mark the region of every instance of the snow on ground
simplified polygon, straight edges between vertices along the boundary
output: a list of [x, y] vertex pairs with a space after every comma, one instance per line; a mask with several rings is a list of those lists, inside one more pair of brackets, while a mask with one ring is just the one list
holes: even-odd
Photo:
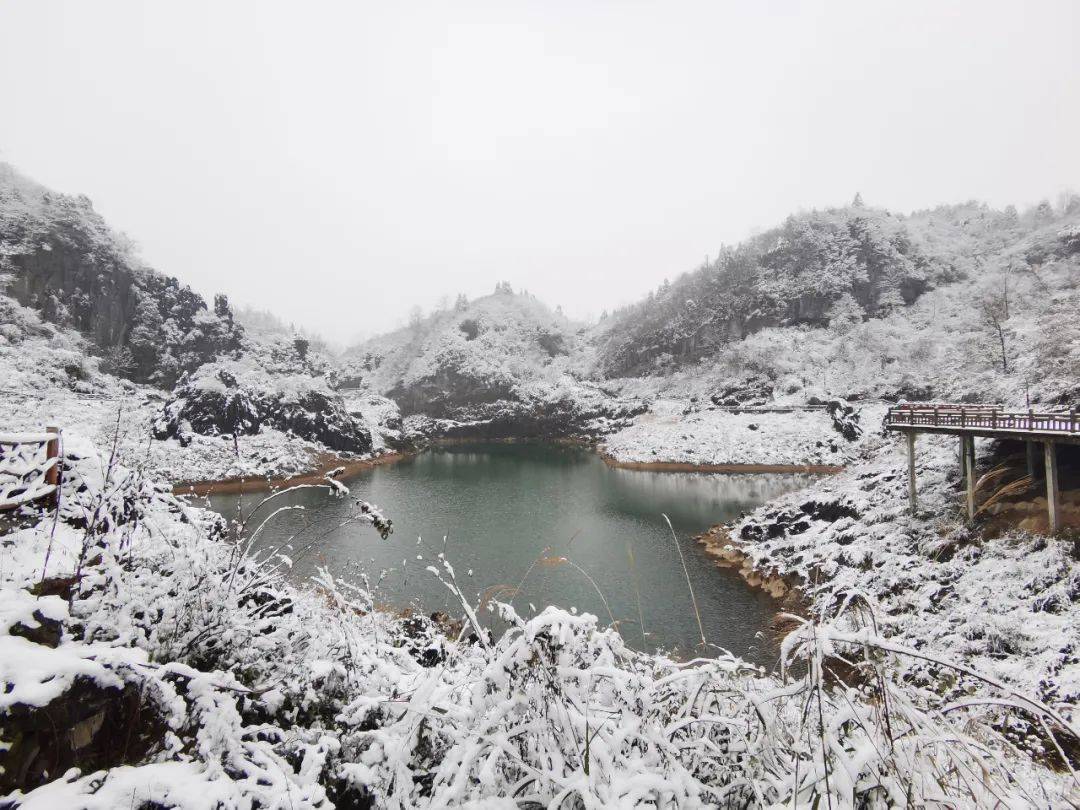
[[[606, 438], [600, 449], [615, 460], [622, 462], [671, 462], [708, 465], [745, 464], [806, 465], [842, 465], [855, 456], [861, 443], [847, 441], [834, 429], [831, 417], [823, 410], [803, 410], [792, 413], [736, 412], [710, 407], [699, 408], [686, 400], [658, 399], [629, 426]], [[860, 407], [859, 413], [864, 435], [879, 428], [886, 407], [879, 405]]]
[[[919, 514], [910, 515], [906, 451], [895, 437], [871, 439], [858, 462], [843, 473], [813, 482], [808, 488], [766, 504], [730, 527], [731, 544], [746, 554], [758, 572], [776, 573], [796, 580], [819, 609], [834, 604], [846, 592], [864, 592], [879, 604], [878, 624], [889, 637], [915, 648], [946, 651], [949, 655], [1058, 706], [1077, 722], [1080, 699], [1080, 563], [1068, 539], [1033, 535], [1015, 530], [993, 539], [966, 525], [958, 482], [956, 439], [923, 435], [917, 440]], [[980, 454], [989, 448], [980, 440]]]
[[[30, 782], [6, 796], [19, 809], [169, 806], [175, 810], [348, 807], [633, 807], [926, 805], [1060, 805], [1074, 784], [1021, 758], [1000, 759], [1007, 746], [993, 731], [959, 713], [939, 713], [932, 690], [914, 689], [893, 678], [899, 653], [850, 615], [796, 630], [784, 645], [785, 661], [809, 674], [792, 678], [769, 677], [727, 655], [681, 662], [628, 650], [614, 631], [598, 631], [596, 618], [549, 608], [526, 622], [502, 607], [512, 630], [499, 639], [467, 634], [478, 606], [461, 601], [462, 632], [376, 611], [367, 592], [324, 574], [309, 590], [282, 581], [283, 557], [252, 559], [241, 553], [246, 535], [166, 494], [166, 486], [108, 460], [109, 453], [72, 434], [68, 439], [60, 518], [26, 512], [0, 540], [0, 733], [6, 742], [0, 753], [26, 767]], [[861, 685], [817, 681], [839, 645], [872, 676]], [[75, 705], [89, 711], [89, 721], [55, 735], [45, 718], [66, 717]], [[58, 741], [59, 753], [45, 772], [37, 744]], [[431, 570], [455, 593], [450, 562], [441, 558]], [[358, 544], [380, 540], [358, 527]], [[83, 760], [99, 764], [83, 771], [65, 765]]]

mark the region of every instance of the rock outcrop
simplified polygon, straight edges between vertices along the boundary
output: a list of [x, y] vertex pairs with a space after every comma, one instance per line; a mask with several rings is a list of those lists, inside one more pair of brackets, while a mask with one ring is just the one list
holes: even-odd
[[192, 432], [207, 435], [256, 434], [265, 426], [292, 433], [302, 438], [318, 442], [335, 451], [366, 454], [372, 450], [372, 438], [369, 430], [349, 412], [340, 397], [319, 385], [318, 380], [297, 375], [284, 378], [263, 377], [259, 382], [240, 379], [226, 367], [213, 363], [202, 368], [198, 374], [178, 386], [172, 399], [166, 403], [154, 424], [154, 434], [158, 439], [177, 438], [183, 445]]

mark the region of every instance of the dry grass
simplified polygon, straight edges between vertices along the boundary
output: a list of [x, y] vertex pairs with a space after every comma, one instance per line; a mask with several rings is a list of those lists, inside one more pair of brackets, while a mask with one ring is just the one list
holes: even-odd
[[1026, 475], [999, 488], [977, 509], [974, 515], [976, 519], [985, 514], [994, 506], [1008, 499], [1025, 493], [1034, 485], [1035, 481], [1031, 476]]
[[977, 494], [982, 491], [990, 489], [1002, 483], [1004, 479], [1008, 477], [1015, 472], [1015, 467], [1009, 461], [1000, 464], [982, 475], [975, 483], [975, 490]]

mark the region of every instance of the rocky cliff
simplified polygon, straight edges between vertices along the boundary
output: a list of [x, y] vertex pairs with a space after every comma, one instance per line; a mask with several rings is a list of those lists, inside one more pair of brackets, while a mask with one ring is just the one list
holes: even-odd
[[110, 229], [86, 197], [55, 193], [19, 175], [8, 165], [0, 163], [0, 275], [8, 293], [23, 305], [35, 308], [50, 322], [75, 328], [91, 339], [115, 374], [169, 388], [183, 373], [221, 355], [238, 350], [243, 330], [234, 322], [228, 301], [219, 295], [211, 311], [202, 297], [175, 279], [155, 272], [139, 262], [128, 240]]

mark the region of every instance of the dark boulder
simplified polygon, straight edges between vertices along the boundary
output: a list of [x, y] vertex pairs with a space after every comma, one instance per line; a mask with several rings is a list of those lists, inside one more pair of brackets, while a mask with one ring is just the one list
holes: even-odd
[[893, 391], [884, 393], [883, 398], [894, 401], [925, 402], [934, 399], [935, 391], [929, 383], [919, 380], [909, 374], [905, 374], [901, 379], [898, 387]]
[[32, 623], [16, 622], [9, 628], [10, 635], [21, 637], [31, 642], [52, 648], [57, 648], [62, 637], [63, 629], [62, 621], [48, 617], [40, 611], [35, 610], [32, 615]]
[[134, 684], [126, 684], [123, 688], [101, 685], [89, 678], [79, 676], [65, 692], [44, 706], [33, 706], [17, 703], [0, 714], [0, 737], [5, 743], [0, 749], [0, 794], [37, 787], [75, 767], [90, 772], [142, 761], [162, 740], [167, 726], [155, 708], [147, 703], [142, 691]]

